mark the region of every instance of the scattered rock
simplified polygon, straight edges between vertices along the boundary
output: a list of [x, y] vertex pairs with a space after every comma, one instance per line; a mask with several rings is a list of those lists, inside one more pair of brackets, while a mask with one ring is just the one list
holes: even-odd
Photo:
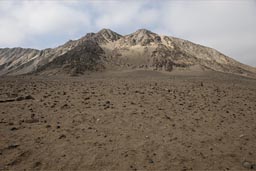
[[13, 149], [18, 147], [20, 145], [18, 144], [12, 144], [8, 146], [8, 149]]
[[84, 100], [89, 100], [90, 98], [91, 97], [88, 97], [84, 98]]
[[38, 161], [35, 163], [34, 162], [33, 168], [36, 168], [40, 166], [41, 164], [42, 166], [42, 163]]
[[46, 125], [46, 128], [51, 128], [51, 125]]
[[248, 161], [245, 161], [242, 163], [243, 167], [244, 167], [248, 169], [252, 169], [256, 170], [256, 164], [252, 164], [252, 163]]
[[66, 135], [62, 134], [59, 138], [60, 139], [66, 138]]
[[26, 95], [24, 99], [27, 100], [34, 100], [34, 97], [30, 96], [32, 95], [27, 95], [27, 97]]
[[166, 119], [171, 120], [171, 118], [169, 116], [165, 115]]
[[155, 162], [151, 159], [149, 159], [148, 162], [152, 164], [153, 163]]
[[170, 93], [172, 91], [170, 89], [166, 88], [165, 87], [165, 91], [166, 91]]
[[17, 127], [13, 127], [9, 130], [14, 131], [18, 130], [18, 128]]
[[60, 108], [62, 109], [66, 109], [71, 108], [67, 105], [69, 104], [65, 104]]
[[105, 106], [104, 109], [106, 109], [110, 108], [110, 106]]
[[[34, 100], [34, 98], [30, 95], [26, 95], [28, 96], [22, 97], [23, 96], [18, 97], [15, 99], [16, 101], [29, 100]], [[14, 101], [13, 99], [12, 101]]]
[[246, 135], [242, 134], [238, 137], [241, 138], [242, 138]]
[[106, 109], [110, 108], [110, 104], [111, 105], [110, 101], [106, 101], [104, 105], [103, 103], [104, 109]]

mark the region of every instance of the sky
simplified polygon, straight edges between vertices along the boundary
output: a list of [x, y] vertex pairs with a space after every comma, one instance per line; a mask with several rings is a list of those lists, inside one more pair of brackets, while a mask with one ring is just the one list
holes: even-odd
[[214, 48], [223, 53], [243, 63], [256, 67], [256, 0], [171, 0], [131, 0], [127, 1], [121, 0], [82, 0], [80, 1], [72, 0], [0, 0], [0, 47], [21, 47], [42, 49], [47, 48], [52, 48], [62, 44], [69, 40], [77, 39], [90, 32], [97, 32], [103, 28], [108, 28], [123, 35], [129, 34], [139, 29], [144, 28], [162, 35], [172, 36], [188, 40], [196, 43]]

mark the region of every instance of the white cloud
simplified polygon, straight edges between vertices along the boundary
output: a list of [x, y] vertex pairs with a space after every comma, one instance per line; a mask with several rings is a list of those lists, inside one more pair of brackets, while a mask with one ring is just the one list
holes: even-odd
[[145, 9], [142, 7], [146, 4], [145, 1], [132, 1], [128, 2], [120, 1], [110, 1], [102, 3], [97, 3], [93, 4], [93, 6], [95, 10], [99, 15], [95, 19], [95, 25], [98, 29], [111, 27], [113, 29], [121, 30], [125, 32], [125, 31], [129, 31], [130, 33], [134, 29], [138, 29], [138, 25], [139, 26], [150, 24], [152, 25], [154, 20], [156, 19], [158, 11], [153, 9]]
[[42, 35], [46, 34], [51, 35], [57, 34], [66, 35], [71, 35], [75, 33], [80, 29], [85, 27], [90, 26], [90, 19], [89, 14], [85, 11], [80, 11], [70, 7], [67, 4], [60, 1], [23, 1], [15, 3], [8, 3], [0, 2], [1, 6], [0, 11], [5, 14], [0, 16], [1, 23], [0, 32], [1, 39], [0, 40], [0, 46], [6, 46], [19, 45], [28, 39], [34, 36]]

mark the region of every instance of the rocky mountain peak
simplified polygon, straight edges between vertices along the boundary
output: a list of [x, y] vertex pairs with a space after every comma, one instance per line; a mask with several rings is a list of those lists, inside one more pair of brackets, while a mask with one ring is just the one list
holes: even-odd
[[140, 29], [135, 32], [126, 36], [126, 38], [125, 42], [126, 42], [131, 45], [133, 46], [134, 45], [143, 45], [141, 46], [151, 45], [155, 43], [161, 43], [161, 37], [155, 33], [152, 32], [146, 29]]
[[142, 34], [144, 35], [157, 34], [150, 31], [151, 30], [143, 29], [138, 29], [137, 31], [132, 34]]
[[123, 36], [109, 29], [103, 28], [105, 29], [103, 29], [96, 33], [90, 32], [92, 33], [87, 33], [85, 36], [80, 39], [77, 40], [79, 43], [80, 41], [79, 45], [82, 42], [89, 40], [93, 41], [99, 44], [106, 44], [110, 42], [113, 42], [121, 38]]
[[96, 33], [94, 37], [98, 40], [98, 43], [103, 43], [112, 42], [117, 40], [121, 38], [122, 36], [119, 34], [109, 29], [104, 28], [104, 29], [101, 30], [97, 33]]
[[102, 29], [99, 31], [98, 30], [98, 34], [118, 34], [116, 33], [110, 29], [104, 28]]

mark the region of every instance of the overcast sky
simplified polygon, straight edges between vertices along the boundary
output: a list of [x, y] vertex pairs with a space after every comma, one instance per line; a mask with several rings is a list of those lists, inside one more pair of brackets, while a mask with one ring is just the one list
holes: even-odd
[[77, 39], [89, 32], [96, 32], [103, 28], [109, 28], [123, 35], [131, 33], [141, 28], [145, 28], [160, 34], [182, 38], [197, 43], [214, 48], [227, 55], [243, 63], [256, 66], [256, 0], [195, 0], [184, 1], [178, 0], [136, 0], [132, 1], [112, 0], [83, 0], [79, 1], [71, 0], [26, 1], [18, 0], [0, 0], [0, 47], [28, 47], [42, 49], [44, 48], [55, 47], [71, 39]]

